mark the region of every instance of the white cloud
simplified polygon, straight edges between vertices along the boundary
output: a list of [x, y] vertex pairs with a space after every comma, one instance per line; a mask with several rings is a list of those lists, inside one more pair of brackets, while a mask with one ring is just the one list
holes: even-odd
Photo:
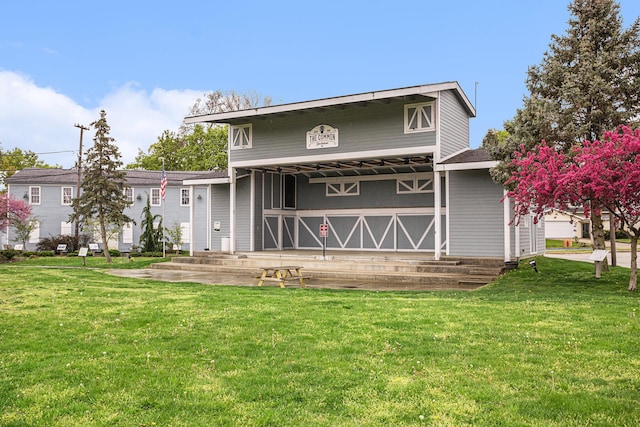
[[[119, 146], [125, 164], [133, 161], [139, 147], [145, 152], [165, 129], [177, 130], [188, 109], [202, 93], [190, 90], [176, 90], [154, 89], [150, 94], [133, 83], [119, 87], [104, 97], [94, 109], [85, 108], [67, 96], [49, 88], [39, 86], [28, 77], [14, 72], [0, 70], [0, 118], [0, 140], [3, 150], [9, 150], [15, 147], [39, 153], [39, 158], [49, 164], [58, 164], [66, 168], [74, 166], [79, 146], [79, 130], [73, 126], [76, 122], [87, 126], [99, 117], [99, 110], [104, 109], [107, 113], [107, 120], [111, 128], [111, 135]], [[92, 144], [93, 130], [84, 133], [84, 152]]]

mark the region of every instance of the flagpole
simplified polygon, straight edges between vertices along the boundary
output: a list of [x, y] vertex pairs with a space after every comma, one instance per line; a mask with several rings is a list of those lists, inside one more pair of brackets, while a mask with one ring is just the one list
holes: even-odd
[[[163, 237], [163, 258], [165, 258], [166, 254], [166, 241], [165, 230], [166, 228], [164, 223], [165, 211], [165, 199], [164, 195], [161, 195], [162, 201], [162, 227], [163, 227], [162, 231]], [[166, 175], [164, 163], [164, 157], [162, 157], [162, 180], [166, 179]]]

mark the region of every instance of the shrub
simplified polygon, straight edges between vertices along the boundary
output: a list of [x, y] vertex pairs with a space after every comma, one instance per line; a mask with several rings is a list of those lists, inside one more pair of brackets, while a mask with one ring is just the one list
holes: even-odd
[[77, 239], [72, 235], [65, 235], [51, 236], [41, 239], [36, 246], [36, 251], [56, 251], [59, 244], [66, 244], [68, 253], [69, 252], [77, 251], [81, 246], [87, 246], [90, 240], [89, 236], [85, 234], [80, 234]]
[[[615, 237], [617, 239], [622, 239], [627, 238], [629, 237], [620, 230], [616, 230]], [[604, 230], [605, 240], [610, 240], [610, 230]]]
[[19, 254], [19, 251], [17, 251], [12, 249], [9, 249], [5, 250], [1, 250], [0, 253], [1, 258], [4, 260], [10, 261]]

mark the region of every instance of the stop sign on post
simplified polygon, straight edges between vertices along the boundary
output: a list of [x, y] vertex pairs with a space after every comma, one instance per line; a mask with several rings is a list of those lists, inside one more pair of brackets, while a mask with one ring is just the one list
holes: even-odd
[[319, 236], [322, 237], [328, 237], [328, 224], [320, 224], [319, 229]]

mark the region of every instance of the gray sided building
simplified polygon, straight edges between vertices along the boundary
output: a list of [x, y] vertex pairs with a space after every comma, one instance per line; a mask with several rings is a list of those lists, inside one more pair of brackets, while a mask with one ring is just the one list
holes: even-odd
[[194, 223], [207, 237], [206, 247], [213, 250], [246, 251], [321, 250], [324, 242], [320, 229], [326, 227], [326, 246], [331, 250], [417, 252], [439, 259], [444, 256], [500, 257], [507, 261], [544, 251], [544, 224], [524, 220], [518, 227], [511, 222], [513, 214], [508, 202], [501, 202], [505, 191], [491, 180], [488, 169], [494, 165], [483, 149], [469, 150], [469, 122], [476, 110], [456, 82], [425, 85], [185, 118], [186, 123], [209, 123], [229, 126], [229, 167], [227, 176], [184, 180], [186, 186], [206, 186], [208, 193], [207, 224]]
[[[196, 233], [193, 224], [205, 224], [207, 220], [207, 201], [209, 197], [209, 190], [208, 186], [184, 185], [184, 181], [201, 177], [209, 178], [227, 174], [215, 172], [166, 172], [167, 186], [164, 200], [162, 200], [160, 188], [161, 180], [161, 171], [127, 170], [125, 193], [131, 204], [124, 212], [137, 223], [129, 224], [112, 237], [109, 243], [109, 248], [129, 251], [133, 245], [139, 245], [141, 230], [140, 224], [143, 210], [149, 196], [152, 215], [163, 215], [163, 223], [165, 227], [181, 226], [183, 237], [182, 250], [203, 250], [206, 246], [207, 239], [205, 233]], [[72, 211], [71, 201], [77, 195], [78, 169], [52, 169], [30, 168], [19, 171], [7, 179], [8, 191], [12, 197], [27, 202], [32, 207], [32, 215], [37, 217], [39, 226], [30, 237], [25, 250], [34, 250], [39, 240], [45, 237], [61, 235], [73, 235], [76, 225], [67, 221]], [[3, 244], [13, 244], [15, 237], [10, 227], [3, 231]], [[94, 241], [101, 243], [100, 237], [95, 236]]]

